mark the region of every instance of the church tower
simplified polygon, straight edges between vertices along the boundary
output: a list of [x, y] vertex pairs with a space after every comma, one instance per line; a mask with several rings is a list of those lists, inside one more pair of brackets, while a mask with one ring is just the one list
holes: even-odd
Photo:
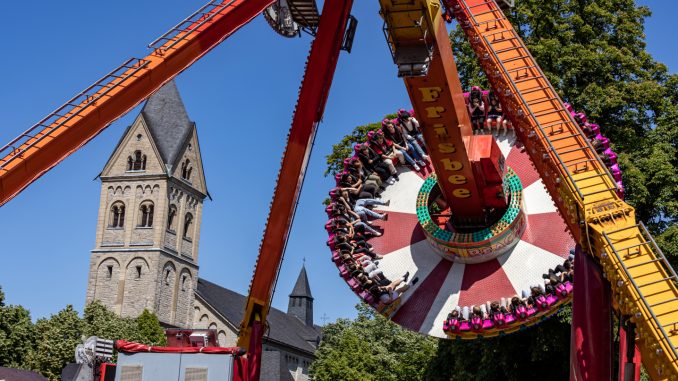
[[297, 317], [307, 326], [313, 326], [313, 302], [314, 298], [312, 297], [309, 283], [304, 264], [302, 268], [292, 292], [289, 296], [289, 301], [287, 313]]
[[87, 303], [97, 299], [122, 317], [137, 317], [145, 308], [155, 313], [163, 324], [180, 327], [191, 327], [194, 297], [198, 274], [198, 246], [203, 202], [207, 193], [195, 123], [190, 121], [174, 82], [169, 82], [148, 99], [141, 112], [124, 134], [99, 176], [102, 184], [95, 247], [91, 253], [87, 295]]

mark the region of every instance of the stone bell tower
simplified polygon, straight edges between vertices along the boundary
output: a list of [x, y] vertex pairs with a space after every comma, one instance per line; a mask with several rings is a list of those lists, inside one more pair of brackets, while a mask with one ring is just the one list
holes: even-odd
[[198, 275], [198, 248], [203, 202], [207, 193], [195, 123], [190, 121], [174, 82], [169, 82], [148, 99], [141, 112], [125, 132], [99, 176], [102, 183], [95, 246], [91, 253], [87, 295], [87, 303], [97, 299], [122, 317], [137, 317], [145, 308], [155, 313], [163, 324], [180, 327], [189, 327], [192, 323], [193, 301]]

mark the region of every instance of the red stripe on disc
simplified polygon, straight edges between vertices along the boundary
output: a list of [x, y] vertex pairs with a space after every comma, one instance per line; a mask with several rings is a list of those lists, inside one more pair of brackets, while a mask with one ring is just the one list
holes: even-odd
[[527, 215], [528, 221], [526, 229], [521, 239], [533, 245], [565, 258], [569, 255], [569, 250], [575, 247], [573, 239], [570, 235], [563, 220], [557, 212], [545, 213]]
[[492, 301], [499, 300], [503, 297], [509, 297], [515, 294], [515, 291], [507, 276], [496, 259], [490, 261], [478, 264], [468, 264], [465, 266], [458, 305], [463, 306], [479, 305], [488, 301]]
[[506, 165], [512, 168], [516, 172], [520, 179], [524, 189], [540, 179], [540, 176], [534, 168], [526, 152], [521, 152], [521, 149], [514, 146], [509, 153], [508, 157], [506, 160]]
[[439, 290], [442, 286], [453, 264], [454, 263], [446, 260], [441, 260], [429, 275], [424, 279], [418, 279], [421, 284], [395, 314], [392, 320], [400, 325], [415, 331], [419, 330], [434, 302]]
[[384, 221], [374, 220], [374, 225], [385, 235], [369, 240], [376, 252], [381, 255], [387, 254], [392, 252], [412, 245], [425, 239], [424, 230], [420, 227], [416, 214], [393, 212], [388, 212], [388, 220]]

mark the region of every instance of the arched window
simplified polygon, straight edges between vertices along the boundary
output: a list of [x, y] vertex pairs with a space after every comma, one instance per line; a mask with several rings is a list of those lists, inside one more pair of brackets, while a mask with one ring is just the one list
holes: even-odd
[[185, 217], [183, 229], [183, 237], [191, 239], [190, 230], [192, 224], [193, 216], [189, 213], [187, 213]]
[[191, 160], [187, 159], [182, 163], [181, 170], [181, 175], [182, 179], [189, 181], [190, 181], [191, 174], [192, 168], [190, 165], [190, 161]]
[[128, 160], [127, 171], [142, 171], [146, 169], [146, 155], [143, 155], [140, 150], [136, 150], [133, 156], [129, 156]]
[[110, 215], [109, 227], [114, 228], [121, 228], [124, 226], [125, 212], [125, 205], [121, 201], [117, 201], [111, 206]]
[[153, 224], [154, 206], [153, 202], [149, 201], [144, 201], [140, 206], [139, 222], [138, 227], [152, 227]]
[[176, 226], [175, 222], [176, 222], [177, 207], [174, 205], [170, 205], [168, 216], [167, 225], [167, 229], [171, 231], [176, 231]]

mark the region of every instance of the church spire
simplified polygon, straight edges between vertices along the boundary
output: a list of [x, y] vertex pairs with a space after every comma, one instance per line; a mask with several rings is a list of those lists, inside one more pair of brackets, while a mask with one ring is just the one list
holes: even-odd
[[185, 141], [193, 128], [193, 122], [189, 120], [184, 104], [174, 81], [170, 81], [149, 97], [142, 109], [141, 113], [149, 129], [164, 163], [170, 166], [174, 164], [181, 152]]
[[295, 316], [307, 325], [309, 326], [313, 326], [313, 300], [307, 275], [305, 265], [302, 265], [302, 268], [298, 277], [295, 285], [289, 297], [288, 314]]

